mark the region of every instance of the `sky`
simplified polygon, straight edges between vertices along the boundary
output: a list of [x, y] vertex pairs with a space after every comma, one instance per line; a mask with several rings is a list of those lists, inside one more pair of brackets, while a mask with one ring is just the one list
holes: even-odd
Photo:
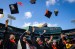
[[[4, 9], [3, 12], [4, 13], [4, 17], [2, 18], [0, 18], [0, 23], [1, 23], [5, 24], [5, 20], [8, 19], [8, 14], [9, 14], [15, 17], [16, 19], [17, 20], [12, 20], [12, 25], [10, 26], [18, 27], [19, 28], [23, 28], [27, 26], [37, 26], [38, 24], [42, 25], [41, 24], [47, 23], [49, 27], [61, 27], [63, 29], [71, 29], [75, 28], [75, 23], [70, 22], [75, 19], [75, 0], [36, 0], [36, 4], [32, 4], [31, 5], [30, 0], [0, 0], [0, 8]], [[17, 14], [11, 14], [9, 6], [9, 4], [15, 4], [17, 2], [22, 2], [22, 6], [18, 5], [18, 7], [19, 13]], [[47, 9], [52, 12], [51, 18], [50, 19], [46, 17], [45, 18], [45, 13], [46, 9]], [[55, 16], [54, 11], [56, 9], [59, 11], [58, 16]], [[9, 26], [10, 24], [10, 19], [9, 21]]]

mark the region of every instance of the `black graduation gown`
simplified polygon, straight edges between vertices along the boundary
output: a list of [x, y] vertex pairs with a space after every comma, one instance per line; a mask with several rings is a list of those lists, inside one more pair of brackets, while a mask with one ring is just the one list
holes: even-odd
[[20, 41], [21, 43], [22, 49], [26, 49], [26, 43], [22, 41]]
[[23, 38], [26, 33], [25, 31], [21, 36], [20, 39], [21, 44], [22, 48], [22, 49], [26, 49], [26, 44], [23, 40]]
[[3, 49], [7, 49], [7, 44], [9, 40], [7, 39], [9, 38], [8, 27], [5, 27], [5, 31], [3, 33]]
[[17, 49], [17, 45], [16, 42], [14, 43], [9, 40], [8, 40], [6, 44], [6, 48], [9, 49]]
[[59, 48], [60, 49], [65, 49], [66, 45], [62, 42], [62, 39], [60, 39], [58, 44]]
[[9, 42], [11, 41], [7, 38], [9, 38], [8, 27], [5, 27], [5, 32], [2, 34], [4, 34], [3, 39], [3, 48], [6, 49], [17, 49], [17, 43], [15, 39], [15, 41], [16, 43]]
[[0, 46], [0, 49], [3, 49], [3, 41]]
[[36, 42], [35, 36], [35, 32], [31, 32], [31, 34], [30, 34], [32, 43], [34, 46], [35, 40]]
[[42, 49], [40, 46], [36, 41], [35, 43], [35, 47], [38, 49]]
[[44, 34], [46, 33], [42, 33], [40, 36], [41, 40], [44, 42], [45, 42], [44, 39], [45, 39]]
[[51, 43], [49, 44], [45, 43], [44, 45], [44, 49], [52, 49], [52, 47]]

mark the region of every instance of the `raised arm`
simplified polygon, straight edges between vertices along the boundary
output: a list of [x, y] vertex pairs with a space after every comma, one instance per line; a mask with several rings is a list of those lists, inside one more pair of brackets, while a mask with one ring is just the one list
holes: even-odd
[[22, 40], [26, 33], [26, 31], [20, 36], [20, 40]]
[[48, 42], [48, 43], [52, 43], [51, 42], [53, 38], [53, 36], [50, 36], [50, 38]]
[[41, 35], [40, 33], [40, 37], [43, 42], [44, 42], [45, 36], [44, 38], [44, 33], [45, 35], [46, 31], [45, 29]]
[[6, 40], [7, 41], [6, 35], [7, 37], [8, 25], [8, 21], [9, 23], [8, 18], [5, 22], [5, 30], [3, 34], [4, 34], [3, 39], [3, 43], [4, 49], [6, 48], [6, 42], [7, 44]]

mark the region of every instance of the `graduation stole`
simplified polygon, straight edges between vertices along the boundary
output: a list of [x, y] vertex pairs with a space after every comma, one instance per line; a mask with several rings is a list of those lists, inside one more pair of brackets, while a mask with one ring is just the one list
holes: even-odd
[[53, 45], [52, 46], [53, 49], [57, 49], [57, 47]]
[[64, 39], [63, 42], [65, 45], [67, 43]]
[[15, 43], [15, 42], [14, 38], [13, 40], [10, 40], [10, 42]]
[[35, 47], [34, 46], [30, 46], [30, 49], [35, 49]]
[[44, 43], [41, 41], [39, 41], [38, 44], [41, 45]]
[[66, 44], [66, 48], [69, 49], [72, 45], [73, 44]]

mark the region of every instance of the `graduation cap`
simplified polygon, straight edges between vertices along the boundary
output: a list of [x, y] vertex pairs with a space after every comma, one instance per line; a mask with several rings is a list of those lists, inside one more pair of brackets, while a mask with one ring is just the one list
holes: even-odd
[[0, 9], [0, 14], [3, 14], [3, 9]]
[[73, 23], [75, 23], [75, 20], [70, 21]]
[[11, 13], [12, 14], [14, 14], [19, 13], [17, 3], [13, 4], [11, 4], [9, 5]]
[[31, 5], [32, 4], [35, 4], [36, 2], [36, 0], [30, 0]]
[[49, 18], [51, 17], [52, 13], [51, 11], [47, 10], [46, 11], [45, 16]]
[[0, 18], [3, 18], [4, 17], [3, 10], [4, 9], [0, 9]]
[[57, 9], [55, 10], [54, 11], [56, 17], [58, 14], [58, 10]]

